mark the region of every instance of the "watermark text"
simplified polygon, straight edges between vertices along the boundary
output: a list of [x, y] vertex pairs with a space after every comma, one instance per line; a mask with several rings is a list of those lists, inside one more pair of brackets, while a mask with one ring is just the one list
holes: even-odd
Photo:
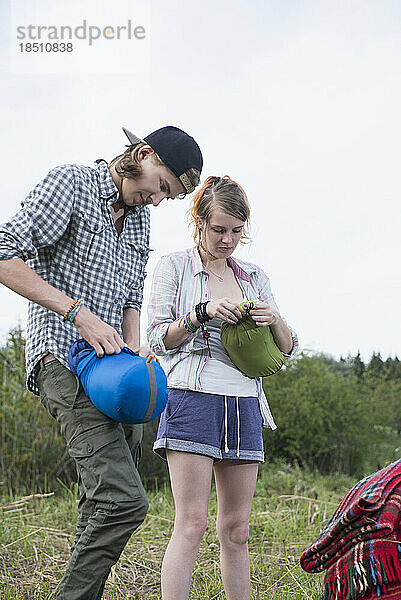
[[91, 25], [85, 20], [79, 25], [75, 27], [67, 25], [56, 26], [54, 25], [32, 25], [18, 26], [16, 29], [18, 40], [25, 40], [34, 41], [46, 40], [50, 41], [83, 40], [87, 41], [90, 47], [97, 40], [101, 39], [110, 40], [144, 40], [146, 37], [146, 28], [142, 25], [134, 25], [129, 18], [125, 25], [121, 25], [100, 27], [96, 25]]

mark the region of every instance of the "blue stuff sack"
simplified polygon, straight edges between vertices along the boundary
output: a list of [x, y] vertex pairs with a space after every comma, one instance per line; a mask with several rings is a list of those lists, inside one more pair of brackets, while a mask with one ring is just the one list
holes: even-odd
[[167, 378], [162, 368], [156, 360], [149, 361], [127, 348], [122, 349], [120, 354], [108, 355], [98, 358], [95, 351], [82, 337], [72, 345], [68, 357], [69, 368], [79, 379], [86, 394], [97, 408], [106, 415], [116, 421], [129, 424], [150, 422], [162, 413], [167, 403]]

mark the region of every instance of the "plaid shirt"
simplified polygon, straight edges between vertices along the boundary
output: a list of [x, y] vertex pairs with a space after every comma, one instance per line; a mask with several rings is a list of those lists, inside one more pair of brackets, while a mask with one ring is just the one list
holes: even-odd
[[[108, 207], [117, 200], [118, 192], [105, 161], [98, 160], [94, 167], [71, 165], [57, 166], [37, 185], [22, 204], [22, 209], [7, 223], [0, 226], [0, 261], [20, 257], [43, 279], [72, 298], [82, 298], [87, 308], [122, 334], [123, 309], [129, 307], [141, 309], [146, 264], [149, 251], [150, 216], [148, 207], [132, 207], [126, 209], [123, 231], [118, 235]], [[26, 353], [28, 389], [34, 393], [39, 394], [35, 379], [35, 367], [40, 359], [49, 352], [55, 355], [60, 362], [68, 367], [67, 357], [70, 346], [80, 336], [73, 323], [63, 323], [59, 315], [34, 303], [29, 302]]]

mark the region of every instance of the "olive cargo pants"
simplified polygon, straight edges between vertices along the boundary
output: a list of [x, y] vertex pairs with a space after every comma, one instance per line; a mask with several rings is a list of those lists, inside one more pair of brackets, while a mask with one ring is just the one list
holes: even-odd
[[102, 597], [103, 589], [112, 565], [116, 563], [131, 534], [144, 520], [148, 506], [146, 495], [137, 468], [140, 456], [140, 445], [142, 434], [142, 425], [122, 425], [99, 412], [85, 394], [76, 376], [55, 359], [45, 364], [41, 362], [37, 377], [41, 401], [53, 418], [57, 419], [67, 443], [69, 454], [75, 460], [78, 476], [79, 491], [78, 520], [76, 534], [67, 568], [57, 594], [57, 600], [97, 600]]

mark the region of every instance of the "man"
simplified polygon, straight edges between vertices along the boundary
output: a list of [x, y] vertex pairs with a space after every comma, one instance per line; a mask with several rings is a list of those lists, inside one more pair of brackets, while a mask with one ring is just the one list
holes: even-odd
[[146, 356], [146, 348], [140, 348], [140, 311], [143, 295], [144, 271], [149, 251], [149, 204], [156, 206], [166, 197], [178, 198], [193, 191], [198, 184], [202, 167], [202, 154], [195, 140], [176, 127], [163, 127], [141, 140], [124, 128], [130, 143], [125, 152], [108, 164], [102, 160], [97, 161], [94, 168], [76, 165], [57, 166], [33, 190], [22, 204], [22, 210], [0, 228], [0, 282], [30, 300], [27, 331], [26, 353], [28, 388], [40, 397], [43, 404], [60, 425], [70, 454], [76, 461], [80, 494], [77, 529], [68, 565], [57, 595], [58, 600], [93, 600], [101, 598], [110, 568], [118, 559], [131, 534], [144, 520], [147, 510], [147, 499], [137, 470], [140, 454], [141, 426], [123, 426], [100, 413], [85, 395], [75, 376], [68, 370], [67, 353], [75, 340], [83, 336], [99, 355], [118, 353], [126, 345]]

